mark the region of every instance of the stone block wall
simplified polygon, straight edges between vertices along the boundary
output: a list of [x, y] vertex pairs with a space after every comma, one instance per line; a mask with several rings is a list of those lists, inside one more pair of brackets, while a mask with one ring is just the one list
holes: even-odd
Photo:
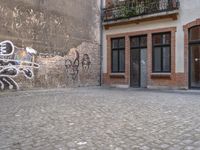
[[80, 86], [99, 85], [100, 70], [99, 41], [99, 20], [100, 14], [98, 1], [90, 0], [61, 0], [57, 1], [53, 0], [1, 0], [0, 3], [0, 54], [0, 90], [11, 89], [44, 88], [46, 88]]

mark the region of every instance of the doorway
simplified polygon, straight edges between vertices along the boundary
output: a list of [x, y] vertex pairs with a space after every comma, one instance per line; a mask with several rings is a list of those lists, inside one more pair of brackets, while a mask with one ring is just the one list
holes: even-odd
[[190, 88], [200, 88], [200, 26], [196, 26], [191, 28], [190, 27], [189, 34], [189, 84]]
[[147, 36], [145, 35], [141, 35], [143, 36], [139, 36], [131, 37], [130, 40], [130, 60], [130, 85], [131, 87], [140, 88], [146, 88], [147, 86]]

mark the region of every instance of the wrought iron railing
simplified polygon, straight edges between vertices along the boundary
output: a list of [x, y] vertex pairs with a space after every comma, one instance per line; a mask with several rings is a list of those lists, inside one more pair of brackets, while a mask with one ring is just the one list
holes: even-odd
[[125, 1], [109, 7], [110, 8], [104, 8], [103, 11], [103, 21], [106, 22], [118, 20], [123, 19], [128, 19], [134, 17], [146, 15], [150, 14], [154, 14], [162, 12], [167, 12], [180, 9], [179, 8], [180, 4], [179, 0], [139, 0], [141, 1], [135, 0], [125, 0]]

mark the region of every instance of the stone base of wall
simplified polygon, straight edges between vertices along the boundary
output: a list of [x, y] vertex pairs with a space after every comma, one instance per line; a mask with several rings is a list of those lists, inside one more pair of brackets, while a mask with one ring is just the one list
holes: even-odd
[[[183, 89], [188, 89], [187, 81], [185, 75], [185, 74], [178, 73], [168, 78], [161, 78], [155, 77], [157, 78], [152, 79], [149, 81], [148, 82], [147, 88], [150, 89]], [[108, 74], [104, 74], [103, 77], [103, 85], [105, 86], [116, 87], [120, 87], [118, 88], [124, 87], [129, 88], [130, 86], [129, 81], [126, 81], [131, 79], [124, 80], [126, 79], [123, 78], [111, 78]]]

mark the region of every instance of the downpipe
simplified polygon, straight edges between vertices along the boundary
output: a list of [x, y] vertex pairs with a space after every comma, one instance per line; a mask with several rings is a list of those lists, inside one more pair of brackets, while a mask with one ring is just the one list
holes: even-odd
[[103, 63], [103, 29], [102, 22], [103, 24], [102, 20], [103, 14], [102, 8], [103, 10], [103, 0], [100, 0], [100, 18], [99, 16], [100, 22], [100, 27], [99, 25], [100, 33], [100, 86], [102, 86], [102, 83], [103, 79], [102, 81], [103, 74], [103, 70], [102, 72], [103, 65], [102, 67]]

